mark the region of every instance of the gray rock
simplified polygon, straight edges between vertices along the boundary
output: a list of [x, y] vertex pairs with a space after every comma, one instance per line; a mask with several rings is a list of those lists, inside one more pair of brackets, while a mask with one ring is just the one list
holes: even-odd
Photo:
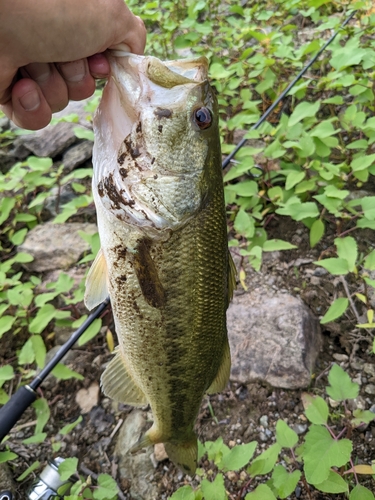
[[366, 393], [371, 395], [375, 395], [375, 385], [373, 384], [369, 384], [365, 387], [365, 391]]
[[278, 294], [271, 296], [259, 291], [255, 293], [246, 293], [235, 297], [227, 312], [228, 333], [232, 356], [231, 380], [246, 384], [255, 380], [262, 380], [276, 387], [295, 389], [305, 387], [309, 385], [314, 364], [322, 344], [319, 322], [301, 300], [288, 294]]
[[62, 186], [59, 193], [59, 188], [56, 187], [51, 190], [51, 195], [46, 198], [45, 203], [45, 209], [52, 217], [56, 216], [58, 212], [57, 210], [61, 211], [61, 207], [67, 203], [71, 201], [78, 196], [72, 187], [70, 182], [67, 184]]
[[93, 142], [86, 140], [74, 145], [67, 150], [63, 155], [62, 162], [64, 166], [64, 172], [68, 173], [78, 166], [89, 160], [92, 156]]
[[115, 453], [118, 457], [119, 477], [130, 480], [130, 495], [135, 500], [153, 500], [158, 498], [158, 489], [156, 485], [152, 483], [154, 468], [151, 457], [153, 451], [152, 446], [135, 454], [129, 453], [129, 449], [134, 445], [146, 428], [146, 420], [141, 410], [133, 410], [127, 418], [122, 426], [117, 439]]
[[266, 415], [264, 415], [260, 417], [260, 421], [259, 419], [261, 425], [266, 428], [268, 427], [268, 416]]
[[18, 252], [25, 252], [30, 254], [34, 257], [33, 261], [24, 265], [26, 269], [39, 272], [60, 269], [66, 269], [76, 263], [84, 252], [90, 250], [90, 245], [80, 237], [78, 233], [82, 231], [88, 234], [92, 234], [96, 232], [97, 228], [95, 224], [85, 223], [74, 223], [54, 224], [50, 222], [37, 226], [29, 232], [23, 244], [18, 247]]
[[307, 424], [296, 424], [292, 426], [292, 429], [298, 434], [296, 435], [301, 435], [305, 433], [307, 430]]
[[16, 488], [15, 484], [13, 480], [13, 477], [7, 464], [8, 463], [0, 463], [0, 491], [10, 490], [9, 491], [14, 494], [16, 493]]
[[62, 122], [55, 125], [49, 125], [43, 129], [29, 135], [25, 135], [18, 138], [14, 141], [14, 154], [19, 157], [23, 156], [22, 149], [26, 148], [31, 153], [40, 157], [54, 157], [63, 151], [76, 141], [77, 139], [72, 129], [77, 126], [76, 123]]

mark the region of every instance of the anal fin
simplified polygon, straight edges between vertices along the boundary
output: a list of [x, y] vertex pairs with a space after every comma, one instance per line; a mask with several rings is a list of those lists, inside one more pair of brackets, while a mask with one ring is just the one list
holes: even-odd
[[107, 274], [107, 266], [102, 249], [100, 249], [88, 273], [86, 280], [86, 288], [84, 298], [85, 305], [90, 310], [92, 309], [104, 301], [108, 297]]
[[227, 384], [229, 379], [231, 366], [230, 351], [228, 340], [227, 339], [223, 354], [222, 361], [215, 378], [207, 390], [207, 394], [213, 394], [224, 390]]
[[119, 351], [111, 361], [101, 377], [101, 383], [102, 389], [105, 395], [117, 401], [134, 406], [143, 406], [148, 404], [146, 396], [129, 374], [120, 352]]

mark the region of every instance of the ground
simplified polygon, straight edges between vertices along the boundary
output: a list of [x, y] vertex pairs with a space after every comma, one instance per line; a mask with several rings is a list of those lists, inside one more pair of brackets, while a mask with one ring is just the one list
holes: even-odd
[[[117, 405], [101, 394], [97, 405], [87, 414], [83, 415], [83, 421], [67, 436], [57, 434], [63, 426], [76, 420], [80, 414], [80, 409], [75, 400], [77, 391], [98, 382], [104, 365], [111, 358], [104, 333], [82, 348], [72, 349], [68, 364], [84, 376], [84, 381], [70, 380], [57, 382], [55, 378], [49, 378], [38, 392], [49, 401], [51, 417], [45, 429], [49, 436], [43, 444], [22, 446], [21, 441], [32, 434], [35, 415], [33, 408], [28, 409], [11, 435], [9, 442], [10, 448], [20, 456], [13, 462], [15, 477], [38, 459], [42, 464], [52, 457], [51, 442], [62, 440], [62, 445], [59, 454], [65, 457], [76, 456], [84, 467], [97, 474], [101, 472], [116, 474], [116, 459], [114, 452], [116, 437], [112, 433], [119, 419], [125, 419], [131, 408], [123, 405]], [[301, 391], [291, 391], [273, 388], [258, 382], [243, 386], [231, 382], [227, 390], [204, 401], [197, 422], [197, 432], [201, 441], [214, 440], [221, 436], [227, 445], [257, 440], [261, 451], [275, 440], [275, 422], [280, 418], [285, 420], [302, 435], [307, 428], [301, 400]], [[331, 248], [334, 234], [327, 234], [322, 242], [312, 251], [308, 244], [308, 230], [302, 225], [282, 217], [274, 217], [267, 228], [272, 238], [281, 237], [298, 245], [298, 250], [270, 254], [265, 260], [261, 273], [256, 273], [248, 267], [246, 281], [248, 286], [260, 279], [268, 279], [275, 287], [285, 288], [292, 294], [299, 295], [317, 316], [324, 314], [341, 284], [328, 273], [318, 271], [313, 262]], [[310, 386], [307, 391], [324, 396], [324, 388], [327, 384], [327, 373], [333, 361], [340, 363], [347, 371], [351, 377], [361, 381], [360, 398], [367, 410], [373, 403], [373, 397], [364, 391], [370, 379], [362, 369], [364, 363], [373, 364], [373, 357], [370, 353], [369, 337], [353, 334], [355, 322], [354, 314], [350, 310], [343, 319], [322, 328], [324, 346], [317, 362]], [[354, 444], [353, 458], [361, 463], [370, 463], [375, 455], [375, 422], [366, 428], [354, 431], [351, 437]], [[154, 474], [154, 480], [158, 485], [161, 499], [167, 499], [176, 488], [184, 483], [184, 478], [168, 460], [158, 464]], [[227, 489], [233, 500], [243, 498], [250, 489], [246, 489], [247, 475], [232, 473], [227, 480]], [[291, 499], [323, 500], [331, 498], [342, 500], [344, 496], [309, 492], [301, 482]], [[20, 498], [24, 498], [25, 492], [30, 483], [30, 478], [18, 485]], [[127, 499], [131, 498], [128, 494], [129, 482], [117, 477]], [[18, 348], [20, 340], [9, 335], [9, 349]], [[207, 470], [215, 470], [215, 466], [204, 459], [202, 466]], [[111, 324], [111, 316], [108, 312], [103, 319], [104, 323]], [[362, 481], [364, 485], [375, 490], [374, 483]], [[375, 244], [374, 235], [364, 232], [364, 238], [371, 238]], [[54, 347], [52, 337], [48, 348]], [[364, 313], [359, 309], [358, 314]]]

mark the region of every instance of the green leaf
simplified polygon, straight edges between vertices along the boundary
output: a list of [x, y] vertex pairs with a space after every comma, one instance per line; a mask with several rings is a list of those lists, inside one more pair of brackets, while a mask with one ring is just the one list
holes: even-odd
[[254, 181], [248, 180], [250, 181], [243, 181], [233, 185], [233, 187], [235, 190], [237, 195], [240, 196], [249, 197], [254, 195], [258, 193], [258, 186], [256, 182]]
[[60, 475], [61, 480], [63, 481], [67, 481], [77, 470], [78, 462], [78, 458], [74, 457], [72, 457], [64, 460], [58, 467], [58, 471]]
[[14, 371], [12, 366], [10, 365], [6, 365], [2, 367], [0, 367], [0, 387], [2, 386], [5, 381], [12, 380], [14, 376]]
[[329, 493], [341, 493], [348, 492], [348, 483], [337, 473], [331, 470], [329, 474], [327, 479], [321, 483], [317, 484], [314, 484], [315, 488], [322, 492]]
[[277, 443], [275, 443], [263, 452], [255, 459], [247, 470], [250, 476], [254, 477], [258, 475], [264, 475], [269, 473], [274, 467], [282, 447]]
[[13, 235], [10, 239], [13, 245], [20, 245], [24, 240], [28, 231], [28, 229], [27, 228], [23, 228], [13, 234]]
[[245, 498], [245, 500], [276, 500], [276, 498], [272, 491], [268, 486], [264, 484], [261, 484], [257, 486], [257, 488], [252, 492], [247, 494]]
[[351, 163], [351, 167], [353, 171], [353, 172], [362, 170], [366, 169], [375, 163], [375, 154], [371, 154], [373, 155], [362, 155], [354, 159]]
[[190, 485], [185, 485], [177, 490], [169, 499], [170, 500], [195, 500], [195, 495], [194, 491]]
[[66, 380], [71, 378], [75, 378], [79, 380], [84, 380], [84, 377], [78, 373], [61, 363], [58, 363], [54, 369], [52, 370], [52, 374], [57, 378], [62, 380]]
[[348, 374], [338, 365], [334, 364], [331, 369], [328, 376], [328, 380], [330, 384], [326, 389], [327, 394], [336, 401], [343, 401], [349, 399], [354, 399], [358, 396], [359, 390], [359, 385], [352, 382]]
[[1, 339], [2, 335], [11, 329], [14, 322], [16, 318], [13, 316], [7, 315], [3, 315], [5, 316], [0, 317], [0, 337]]
[[288, 190], [292, 189], [295, 185], [302, 181], [305, 177], [305, 172], [303, 171], [300, 172], [296, 171], [291, 171], [287, 176], [286, 178], [285, 189]]
[[236, 231], [248, 238], [252, 238], [254, 234], [255, 230], [255, 223], [253, 218], [246, 212], [242, 209], [240, 209], [237, 214], [234, 223], [234, 227]]
[[291, 473], [288, 473], [282, 465], [276, 465], [273, 471], [271, 479], [271, 483], [272, 487], [276, 490], [278, 496], [282, 499], [286, 498], [293, 493], [301, 477], [301, 473], [298, 469]]
[[365, 487], [358, 484], [357, 484], [350, 493], [349, 498], [349, 500], [375, 500], [375, 498], [372, 492]]
[[322, 397], [318, 396], [313, 396], [306, 393], [303, 393], [301, 397], [303, 405], [305, 410], [305, 414], [311, 423], [319, 425], [326, 425], [328, 420], [329, 410], [327, 404]]
[[320, 425], [312, 424], [305, 438], [304, 452], [303, 457], [305, 474], [307, 482], [314, 485], [319, 484], [328, 479], [332, 466], [340, 467], [347, 464], [350, 459], [353, 445], [349, 439], [334, 440], [327, 429]]
[[346, 310], [349, 304], [349, 300], [346, 298], [338, 298], [332, 303], [327, 311], [320, 321], [321, 324], [325, 324], [335, 320], [336, 319], [342, 315]]
[[54, 318], [56, 314], [56, 310], [54, 306], [50, 304], [46, 304], [39, 309], [36, 315], [31, 322], [29, 326], [29, 331], [32, 333], [41, 333], [46, 327], [50, 321]]
[[277, 214], [284, 215], [290, 215], [293, 220], [300, 221], [310, 217], [314, 218], [320, 216], [319, 211], [317, 206], [315, 202], [309, 202], [301, 203], [299, 200], [297, 203], [289, 204], [285, 205], [284, 207], [280, 208], [275, 211]]
[[353, 237], [349, 236], [342, 238], [336, 238], [334, 241], [337, 248], [338, 257], [341, 259], [345, 259], [348, 263], [348, 268], [351, 273], [355, 270], [355, 264], [357, 259], [358, 253], [357, 243]]
[[185, 485], [187, 486], [182, 486], [182, 488], [178, 488], [178, 490], [174, 492], [172, 496], [168, 498], [170, 499], [168, 500], [195, 500], [195, 494], [193, 488], [189, 485]]
[[94, 141], [94, 135], [93, 131], [82, 127], [75, 127], [74, 126], [73, 131], [75, 135], [78, 139], [86, 139], [92, 141]]
[[15, 480], [20, 481], [21, 481], [25, 479], [29, 474], [41, 466], [39, 461], [35, 461]]
[[203, 479], [201, 483], [201, 489], [205, 500], [227, 500], [227, 496], [224, 483], [224, 478], [222, 473], [218, 473], [215, 478], [213, 482], [208, 481], [207, 479]]
[[220, 469], [224, 471], [237, 471], [243, 467], [248, 464], [254, 453], [258, 442], [254, 441], [243, 445], [237, 445], [232, 448], [229, 453], [226, 454], [219, 465]]
[[117, 497], [118, 487], [116, 481], [108, 474], [100, 474], [98, 477], [98, 484], [100, 487], [94, 491], [93, 498], [99, 500], [108, 500], [114, 498], [112, 497]]
[[316, 116], [316, 115], [319, 110], [320, 106], [320, 102], [318, 101], [314, 103], [302, 102], [297, 105], [289, 119], [289, 127], [291, 127], [298, 123], [305, 118], [310, 117]]
[[8, 218], [11, 212], [15, 205], [16, 201], [14, 197], [5, 197], [0, 200], [0, 225], [4, 223]]
[[31, 338], [29, 338], [22, 347], [21, 350], [18, 355], [18, 362], [20, 365], [29, 364], [33, 363], [35, 359], [35, 354], [32, 343]]
[[65, 425], [59, 432], [59, 434], [64, 435], [66, 435], [72, 431], [83, 419], [84, 418], [80, 415], [77, 420], [72, 423]]
[[363, 266], [366, 269], [371, 270], [375, 270], [375, 250], [374, 250], [370, 252], [370, 253], [365, 259]]
[[34, 257], [31, 255], [24, 252], [18, 252], [14, 257], [14, 262], [22, 263], [26, 263], [31, 262], [34, 260]]
[[317, 244], [318, 244], [324, 234], [325, 228], [324, 222], [320, 219], [316, 219], [313, 223], [310, 229], [310, 245], [312, 249]]
[[78, 341], [78, 345], [81, 346], [88, 342], [98, 334], [101, 328], [102, 324], [102, 320], [100, 318], [96, 318], [90, 325], [79, 339]]
[[35, 434], [38, 434], [42, 432], [45, 425], [48, 421], [50, 416], [50, 410], [46, 399], [44, 398], [40, 398], [38, 399], [32, 403], [32, 407], [35, 408], [36, 412], [37, 422], [35, 429]]
[[0, 463], [2, 463], [16, 459], [18, 456], [18, 455], [8, 450], [7, 451], [1, 452], [0, 453]]
[[46, 347], [44, 343], [43, 338], [39, 335], [33, 335], [30, 339], [32, 344], [33, 350], [35, 354], [35, 359], [37, 364], [40, 369], [44, 368], [46, 355]]
[[35, 434], [30, 437], [23, 440], [22, 443], [27, 444], [36, 444], [41, 443], [45, 441], [47, 436], [47, 433], [43, 432], [41, 433]]
[[297, 248], [297, 246], [285, 241], [277, 239], [272, 239], [264, 242], [263, 247], [263, 251], [267, 252], [267, 251], [271, 252], [273, 251], [284, 250], [288, 250]]
[[298, 437], [297, 433], [286, 424], [284, 420], [278, 419], [276, 426], [276, 440], [279, 445], [284, 448], [293, 448], [298, 442]]
[[348, 273], [349, 271], [348, 266], [348, 262], [346, 259], [334, 258], [329, 258], [327, 259], [323, 259], [319, 261], [315, 261], [314, 263], [315, 265], [323, 267], [328, 270], [331, 274], [336, 275], [344, 275]]
[[375, 413], [372, 412], [368, 410], [355, 409], [353, 413], [354, 419], [352, 419], [351, 423], [353, 427], [357, 427], [361, 425], [362, 423], [366, 423], [367, 424], [371, 422], [375, 419]]

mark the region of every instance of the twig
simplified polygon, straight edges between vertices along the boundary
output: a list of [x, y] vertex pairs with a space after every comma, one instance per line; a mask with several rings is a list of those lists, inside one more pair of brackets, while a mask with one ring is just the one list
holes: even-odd
[[347, 283], [344, 277], [342, 276], [340, 276], [340, 280], [343, 285], [344, 289], [349, 301], [351, 307], [356, 318], [358, 325], [361, 321], [360, 320], [360, 317], [358, 313], [353, 300], [352, 299]]
[[13, 428], [10, 432], [17, 432], [22, 429], [28, 427], [35, 425], [37, 422], [37, 420], [33, 420], [35, 421], [30, 421], [23, 424], [21, 424]]
[[[80, 464], [80, 470], [86, 475], [93, 477], [93, 479], [97, 480], [98, 478], [98, 474], [95, 473], [88, 468], [83, 464]], [[124, 494], [122, 493], [119, 485], [117, 481], [116, 482], [118, 486], [119, 490], [117, 493], [117, 494], [120, 499], [121, 500], [126, 500], [126, 498]]]
[[112, 439], [121, 426], [124, 420], [123, 419], [119, 419], [119, 420], [109, 437], [111, 439]]

